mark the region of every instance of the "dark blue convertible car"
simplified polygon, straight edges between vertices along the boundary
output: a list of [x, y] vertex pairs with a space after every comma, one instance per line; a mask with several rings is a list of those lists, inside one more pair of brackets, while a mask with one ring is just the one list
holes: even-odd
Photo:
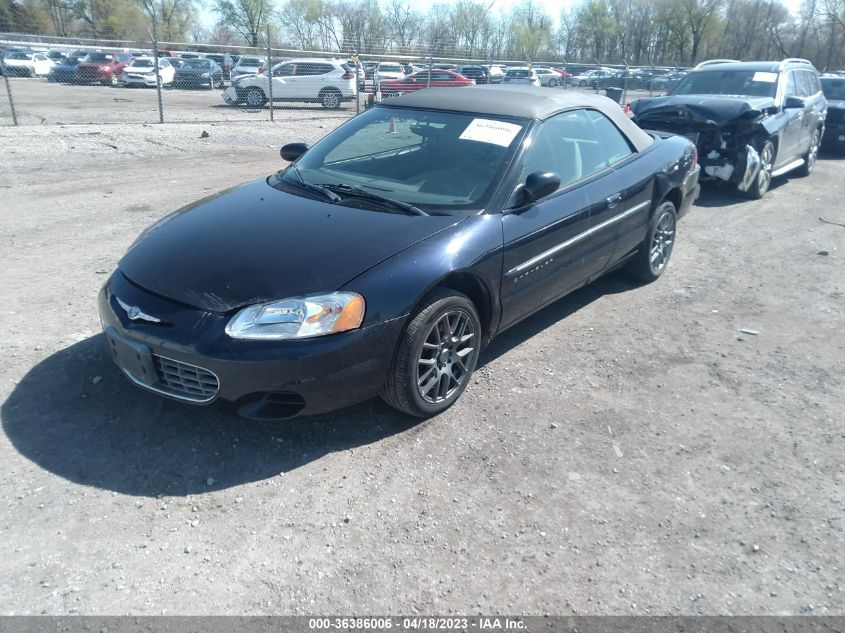
[[699, 191], [695, 147], [683, 137], [645, 133], [624, 116], [618, 105], [603, 97], [530, 88], [483, 86], [458, 89], [433, 88], [392, 99], [346, 122], [311, 148], [298, 142], [282, 147], [282, 156], [293, 163], [270, 177], [225, 191], [169, 215], [140, 234], [100, 293], [99, 309], [110, 354], [127, 377], [138, 386], [176, 400], [197, 404], [224, 403], [246, 417], [273, 419], [323, 412], [379, 395], [396, 408], [415, 416], [435, 415], [455, 402], [467, 385], [482, 350], [494, 336], [557, 299], [621, 265], [643, 280], [656, 280], [666, 269], [675, 242], [677, 221], [689, 208]]

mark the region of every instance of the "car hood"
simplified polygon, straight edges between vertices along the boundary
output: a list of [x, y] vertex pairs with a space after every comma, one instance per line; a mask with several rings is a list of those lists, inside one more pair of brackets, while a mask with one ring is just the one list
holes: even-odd
[[415, 216], [346, 207], [301, 197], [281, 191], [260, 180], [224, 191], [190, 205], [165, 217], [142, 233], [119, 263], [119, 270], [134, 283], [164, 297], [212, 312], [227, 312], [249, 304], [318, 292], [336, 290], [358, 275], [404, 249], [460, 222], [463, 218], [451, 216]]
[[200, 75], [206, 73], [213, 73], [214, 71], [209, 69], [189, 68], [179, 68], [176, 70], [176, 74], [185, 75]]
[[700, 95], [673, 95], [664, 97], [640, 99], [630, 105], [636, 122], [643, 122], [652, 117], [659, 118], [669, 115], [679, 115], [688, 116], [693, 122], [711, 124], [719, 126], [744, 118], [754, 118], [775, 108], [774, 99], [767, 97], [731, 97]]

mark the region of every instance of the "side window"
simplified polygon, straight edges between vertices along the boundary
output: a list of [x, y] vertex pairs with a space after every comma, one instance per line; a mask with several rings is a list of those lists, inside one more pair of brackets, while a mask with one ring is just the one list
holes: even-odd
[[796, 76], [798, 72], [792, 71], [787, 74], [787, 81], [785, 93], [785, 97], [797, 96], [799, 95]]
[[798, 96], [803, 97], [808, 97], [811, 93], [811, 89], [809, 79], [808, 72], [804, 71], [798, 71], [794, 73], [796, 75], [797, 83]]
[[444, 72], [432, 72], [431, 76], [432, 80], [443, 81], [448, 81], [453, 80], [453, 76], [451, 74]]
[[274, 68], [273, 73], [273, 77], [289, 77], [294, 75], [296, 68], [296, 64], [283, 64]]
[[561, 187], [601, 171], [633, 154], [630, 143], [609, 119], [597, 111], [581, 109], [562, 113], [544, 122], [533, 140], [524, 160], [522, 178], [535, 171], [553, 171], [561, 177]]
[[313, 75], [320, 74], [317, 69], [317, 64], [305, 62], [296, 65], [296, 76], [309, 76]]
[[313, 74], [323, 75], [331, 72], [334, 70], [334, 66], [327, 64], [315, 64], [316, 72]]
[[817, 94], [821, 90], [817, 75], [811, 71], [802, 71], [806, 78], [808, 86], [808, 91], [807, 96], [812, 96]]

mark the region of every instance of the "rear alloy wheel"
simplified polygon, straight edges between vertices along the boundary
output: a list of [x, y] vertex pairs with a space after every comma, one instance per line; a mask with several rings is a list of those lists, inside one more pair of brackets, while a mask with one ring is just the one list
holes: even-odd
[[818, 129], [816, 129], [813, 134], [808, 151], [803, 158], [804, 158], [804, 163], [797, 171], [797, 175], [804, 177], [809, 176], [812, 172], [817, 160], [820, 142], [820, 133]]
[[324, 91], [319, 95], [320, 97], [321, 105], [325, 108], [334, 109], [340, 107], [342, 96], [338, 90], [329, 89]]
[[256, 108], [261, 107], [267, 103], [267, 99], [263, 91], [259, 88], [255, 87], [250, 87], [245, 94], [245, 103], [250, 107]]
[[770, 188], [774, 158], [774, 145], [768, 140], [760, 153], [760, 167], [756, 177], [746, 192], [747, 197], [751, 199], [761, 199]]
[[559, 82], [555, 79], [550, 79], [548, 83], [548, 86], [551, 87], [557, 87], [558, 83]]
[[394, 408], [417, 417], [429, 417], [440, 413], [452, 405], [464, 391], [476, 366], [480, 351], [481, 325], [475, 305], [465, 295], [448, 289], [442, 289], [434, 293], [414, 315], [400, 341], [397, 353], [382, 393], [383, 399]]
[[666, 269], [673, 250], [676, 236], [676, 210], [674, 204], [669, 201], [663, 201], [656, 211], [648, 233], [641, 245], [638, 252], [631, 261], [628, 267], [629, 272], [639, 279], [648, 282], [654, 281], [660, 277]]

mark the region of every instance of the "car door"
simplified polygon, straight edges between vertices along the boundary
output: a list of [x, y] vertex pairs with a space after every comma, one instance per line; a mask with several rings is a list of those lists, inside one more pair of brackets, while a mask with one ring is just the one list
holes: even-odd
[[503, 276], [500, 294], [502, 310], [502, 328], [511, 325], [575, 287], [585, 278], [584, 255], [589, 243], [580, 237], [589, 230], [589, 202], [582, 182], [577, 144], [563, 141], [564, 129], [572, 113], [564, 112], [543, 122], [532, 136], [531, 143], [525, 153], [519, 182], [524, 185], [527, 175], [536, 172], [555, 172], [561, 177], [561, 186], [555, 193], [534, 203], [518, 206], [505, 212], [502, 219], [504, 247], [503, 256]]
[[823, 101], [821, 97], [821, 87], [815, 72], [808, 70], [797, 71], [799, 75], [799, 91], [805, 101], [798, 150], [798, 155], [803, 156], [808, 152], [813, 134], [818, 124], [823, 108]]
[[297, 64], [293, 62], [289, 62], [275, 65], [272, 72], [273, 94], [273, 100], [284, 99], [290, 99], [298, 97], [296, 85], [297, 79], [296, 75]]
[[306, 99], [316, 98], [322, 86], [321, 67], [326, 65], [310, 62], [301, 62], [296, 65], [295, 78], [294, 84], [296, 97]]
[[802, 133], [804, 114], [804, 107], [786, 107], [788, 100], [792, 97], [801, 98], [801, 93], [799, 79], [799, 71], [793, 70], [787, 72], [783, 101], [783, 107], [780, 115], [784, 120], [780, 137], [776, 160], [776, 166], [784, 165], [794, 159], [800, 152], [800, 144]]
[[572, 114], [580, 120], [580, 126], [570, 131], [570, 139], [578, 142], [582, 176], [586, 181], [584, 189], [589, 202], [591, 235], [584, 251], [584, 271], [587, 276], [594, 277], [602, 273], [611, 262], [615, 253], [627, 252], [642, 240], [649, 214], [653, 188], [653, 173], [649, 170], [644, 172], [636, 162], [637, 154], [629, 140], [609, 118], [597, 110], [583, 109]]

